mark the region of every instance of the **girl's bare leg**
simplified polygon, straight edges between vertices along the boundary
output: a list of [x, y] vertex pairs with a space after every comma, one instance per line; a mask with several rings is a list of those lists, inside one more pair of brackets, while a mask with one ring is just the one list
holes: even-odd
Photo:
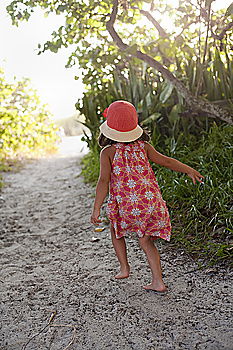
[[114, 229], [111, 225], [111, 233], [112, 241], [118, 260], [120, 264], [120, 272], [114, 277], [117, 279], [121, 279], [129, 277], [130, 268], [128, 263], [127, 254], [126, 245], [124, 237], [117, 239], [115, 235]]
[[158, 251], [152, 240], [150, 236], [145, 236], [141, 238], [139, 238], [139, 242], [141, 247], [145, 253], [147, 257], [152, 273], [152, 280], [151, 284], [145, 286], [142, 288], [149, 290], [154, 290], [159, 292], [163, 292], [167, 291], [167, 288], [164, 283], [162, 278], [162, 274], [160, 260], [160, 256]]

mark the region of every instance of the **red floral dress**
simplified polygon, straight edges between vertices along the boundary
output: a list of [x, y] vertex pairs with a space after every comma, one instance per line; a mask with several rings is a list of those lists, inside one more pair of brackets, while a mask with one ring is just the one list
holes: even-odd
[[113, 145], [116, 149], [112, 165], [109, 197], [107, 207], [107, 214], [111, 223], [114, 228], [116, 236], [118, 239], [131, 233], [136, 233], [138, 237], [142, 237], [148, 235], [155, 239], [160, 238], [169, 241], [171, 233], [171, 225], [168, 210], [165, 202], [162, 198], [158, 184], [153, 171], [148, 160], [143, 141], [138, 141], [129, 144], [119, 143]]

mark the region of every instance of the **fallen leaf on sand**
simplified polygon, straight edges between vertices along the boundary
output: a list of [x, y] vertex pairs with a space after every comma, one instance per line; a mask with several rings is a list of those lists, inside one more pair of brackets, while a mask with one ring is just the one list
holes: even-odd
[[105, 227], [97, 227], [93, 230], [96, 232], [101, 232], [105, 230]]

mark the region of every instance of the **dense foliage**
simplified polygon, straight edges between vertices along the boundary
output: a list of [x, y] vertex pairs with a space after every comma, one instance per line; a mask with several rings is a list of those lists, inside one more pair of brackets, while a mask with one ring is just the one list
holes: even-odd
[[[134, 104], [139, 115], [139, 120], [142, 125], [150, 130], [157, 140], [165, 136], [170, 137], [175, 141], [182, 133], [187, 139], [191, 135], [199, 135], [200, 131], [207, 130], [214, 122], [205, 115], [201, 115], [197, 118], [193, 117], [193, 112], [188, 110], [184, 100], [179, 92], [173, 88], [173, 85], [145, 63], [133, 62], [126, 64], [123, 71], [114, 70], [107, 81], [100, 81], [102, 88], [97, 91], [93, 90], [87, 91], [82, 99], [76, 104], [76, 108], [84, 115], [86, 120], [84, 124], [91, 132], [91, 137], [86, 135], [85, 139], [90, 148], [95, 148], [100, 123], [104, 120], [102, 113], [106, 107], [115, 100], [122, 99], [128, 100]], [[233, 90], [230, 85], [225, 85], [225, 81], [233, 81], [233, 61], [230, 61], [227, 53], [220, 55], [216, 48], [212, 60], [209, 64], [208, 69], [202, 71], [205, 80], [202, 86], [203, 94], [207, 95], [213, 102], [224, 104], [230, 109], [233, 99]], [[199, 83], [195, 79], [197, 67], [193, 67], [195, 60], [183, 59], [183, 68], [175, 73], [186, 76], [186, 80], [189, 85], [191, 90], [195, 91], [198, 87]], [[230, 98], [227, 101], [222, 94], [223, 88]], [[212, 83], [216, 80], [216, 84]]]
[[233, 126], [224, 126], [218, 127], [215, 125], [209, 129], [209, 133], [203, 132], [198, 140], [190, 140], [185, 146], [179, 144], [167, 146], [166, 153], [188, 164], [201, 172], [205, 177], [204, 184], [193, 185], [186, 176], [175, 173], [163, 168], [154, 167], [164, 196], [168, 203], [174, 226], [174, 238], [192, 252], [200, 256], [208, 253], [209, 262], [232, 257], [232, 241], [231, 239], [233, 231], [232, 221], [233, 191], [233, 170], [232, 166], [233, 150]]
[[[46, 14], [53, 13], [64, 15], [65, 23], [56, 31], [52, 32], [52, 38], [39, 48], [39, 53], [49, 50], [56, 52], [63, 46], [73, 45], [74, 50], [69, 59], [68, 66], [78, 64], [83, 72], [83, 83], [93, 92], [98, 93], [103, 87], [103, 83], [110, 79], [114, 70], [121, 72], [133, 58], [138, 57], [134, 64], [138, 65], [138, 59], [155, 68], [165, 80], [169, 81], [184, 99], [183, 103], [193, 112], [193, 118], [201, 113], [208, 114], [213, 117], [232, 122], [232, 118], [222, 105], [209, 103], [204, 89], [206, 77], [202, 74], [203, 70], [209, 71], [209, 63], [216, 48], [223, 55], [226, 51], [230, 60], [232, 17], [232, 6], [217, 13], [213, 9], [214, 0], [180, 0], [178, 4], [162, 0], [155, 2], [151, 0], [116, 0], [110, 1], [106, 0], [74, 1], [14, 0], [7, 8], [14, 24], [18, 25], [21, 20], [28, 20], [33, 12], [35, 7], [39, 6], [44, 9]], [[174, 25], [176, 30], [162, 28], [159, 22], [165, 14]], [[194, 73], [189, 85], [187, 76], [188, 72], [184, 73], [186, 64]], [[222, 97], [225, 106], [229, 104], [229, 97], [224, 90]], [[227, 89], [232, 82], [224, 78]], [[194, 93], [191, 89], [193, 84], [196, 88]]]
[[56, 147], [56, 142], [58, 141], [57, 130], [50, 117], [51, 117], [45, 106], [41, 104], [38, 96], [35, 90], [30, 87], [30, 82], [26, 79], [12, 83], [6, 81], [3, 70], [0, 70], [0, 158], [1, 170], [3, 170], [5, 165], [8, 170], [6, 163], [15, 158], [20, 157], [37, 152], [46, 151], [53, 151]]

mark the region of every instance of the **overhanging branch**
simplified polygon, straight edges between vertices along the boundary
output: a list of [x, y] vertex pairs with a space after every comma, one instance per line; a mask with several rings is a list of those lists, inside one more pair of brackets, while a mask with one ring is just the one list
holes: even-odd
[[[139, 8], [135, 7], [130, 7], [133, 9], [137, 10], [149, 20], [157, 30], [158, 32], [160, 37], [164, 38], [168, 38], [169, 36], [169, 35], [160, 24], [151, 14], [149, 11], [141, 10]], [[158, 44], [157, 48], [158, 52], [161, 56], [165, 65], [169, 66], [170, 65], [173, 63], [171, 59], [165, 56], [165, 55], [160, 48]]]
[[218, 40], [222, 41], [224, 38], [228, 30], [230, 30], [233, 26], [233, 22], [231, 22], [227, 24], [223, 29], [220, 34], [217, 34], [212, 31], [211, 30], [212, 36], [213, 37]]
[[[140, 50], [136, 50], [135, 53], [129, 53], [133, 56], [147, 63], [161, 73], [163, 77], [172, 83], [177, 90], [184, 98], [188, 106], [196, 112], [200, 113], [204, 113], [213, 118], [217, 118], [222, 120], [230, 124], [233, 124], [232, 116], [225, 110], [219, 107], [214, 105], [208, 101], [203, 100], [199, 98], [194, 97], [191, 93], [182, 82], [178, 79], [166, 68], [159, 62], [150, 56], [146, 54], [141, 52]], [[118, 9], [118, 0], [114, 0], [113, 5], [112, 12], [110, 16], [110, 20], [106, 23], [106, 27], [113, 40], [119, 48], [120, 50], [125, 51], [131, 47], [124, 43], [118, 34], [115, 30], [114, 25], [116, 20]]]
[[142, 10], [136, 7], [132, 7], [132, 9], [136, 9], [137, 10], [147, 18], [154, 26], [157, 30], [160, 36], [163, 37], [167, 37], [168, 35], [164, 29], [157, 20], [153, 17], [149, 11]]

